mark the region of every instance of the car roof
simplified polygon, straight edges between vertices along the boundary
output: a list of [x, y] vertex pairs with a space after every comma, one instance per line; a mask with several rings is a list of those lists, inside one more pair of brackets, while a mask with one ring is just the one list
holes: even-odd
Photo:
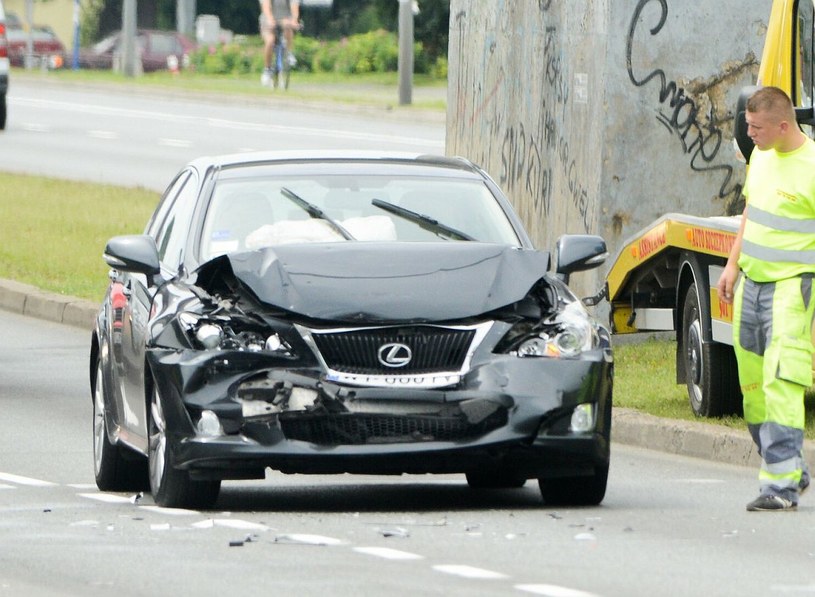
[[342, 150], [297, 150], [293, 151], [260, 151], [199, 157], [188, 164], [203, 171], [212, 167], [224, 169], [242, 166], [316, 162], [326, 163], [357, 162], [368, 162], [372, 164], [389, 164], [416, 165], [468, 172], [480, 178], [484, 175], [478, 167], [465, 158], [411, 152]]

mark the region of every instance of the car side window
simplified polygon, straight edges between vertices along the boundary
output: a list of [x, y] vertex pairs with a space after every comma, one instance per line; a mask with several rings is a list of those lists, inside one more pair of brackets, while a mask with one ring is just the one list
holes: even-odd
[[160, 232], [163, 227], [167, 214], [178, 196], [180, 190], [184, 185], [190, 175], [189, 170], [184, 170], [176, 176], [176, 177], [165, 190], [153, 215], [146, 226], [145, 233], [157, 240]]
[[197, 177], [191, 173], [183, 182], [175, 200], [169, 210], [162, 226], [156, 239], [160, 260], [166, 267], [176, 272], [183, 261], [185, 247], [189, 236], [192, 216], [195, 208], [197, 196]]

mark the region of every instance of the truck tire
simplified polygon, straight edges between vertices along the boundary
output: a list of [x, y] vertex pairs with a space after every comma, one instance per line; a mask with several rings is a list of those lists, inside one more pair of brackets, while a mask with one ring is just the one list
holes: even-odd
[[691, 408], [697, 417], [716, 417], [742, 414], [742, 398], [739, 386], [736, 360], [732, 347], [718, 342], [704, 341], [702, 322], [711, 318], [699, 297], [697, 285], [693, 283], [688, 287], [683, 304], [683, 317], [682, 334], [686, 375], [686, 381]]
[[0, 94], [0, 130], [4, 130], [6, 125], [7, 111], [6, 94]]

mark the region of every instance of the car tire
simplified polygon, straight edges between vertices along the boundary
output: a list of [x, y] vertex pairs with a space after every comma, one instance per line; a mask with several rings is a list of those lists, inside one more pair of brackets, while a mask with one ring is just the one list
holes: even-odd
[[690, 404], [695, 415], [699, 417], [717, 417], [731, 415], [741, 416], [742, 410], [742, 396], [739, 386], [737, 365], [732, 347], [718, 342], [704, 342], [702, 323], [710, 317], [699, 299], [697, 284], [692, 283], [687, 290], [683, 305], [682, 344], [684, 351], [686, 382]]
[[174, 508], [211, 508], [217, 500], [221, 484], [219, 480], [196, 481], [192, 480], [188, 471], [175, 468], [171, 440], [167, 431], [163, 401], [156, 387], [151, 394], [148, 435], [149, 475], [151, 493], [156, 504], [163, 507]]
[[607, 486], [609, 467], [608, 463], [594, 467], [594, 474], [586, 476], [539, 478], [538, 483], [543, 501], [547, 505], [592, 506], [600, 504], [604, 498]]
[[141, 491], [149, 488], [147, 473], [147, 459], [109, 441], [107, 422], [107, 404], [103, 364], [100, 358], [97, 363], [95, 380], [93, 390], [93, 442], [95, 479], [98, 488], [102, 491]]
[[498, 469], [487, 469], [483, 470], [466, 472], [466, 479], [470, 488], [475, 489], [488, 489], [521, 488], [526, 483], [526, 479]]
[[7, 114], [7, 108], [6, 95], [2, 94], [0, 97], [0, 130], [4, 130], [6, 126]]

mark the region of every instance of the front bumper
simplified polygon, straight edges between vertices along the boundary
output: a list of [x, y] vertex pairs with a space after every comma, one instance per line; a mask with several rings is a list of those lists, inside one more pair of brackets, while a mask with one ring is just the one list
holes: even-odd
[[[595, 350], [574, 361], [494, 355], [489, 361], [475, 365], [455, 388], [424, 390], [405, 388], [353, 388], [325, 382], [313, 368], [296, 369], [248, 353], [206, 357], [199, 353], [153, 350], [149, 354], [150, 366], [162, 397], [176, 466], [189, 470], [194, 478], [262, 478], [267, 467], [289, 473], [353, 473], [357, 474], [460, 473], [495, 467], [525, 478], [593, 474], [597, 466], [608, 466], [613, 367], [610, 350]], [[275, 393], [293, 386], [321, 396], [312, 403], [249, 417], [244, 416], [242, 400], [272, 402]], [[569, 421], [576, 405], [593, 404], [596, 418], [593, 430], [570, 432]], [[216, 413], [224, 433], [204, 435], [197, 430], [196, 424], [203, 410]], [[248, 379], [258, 380], [258, 373], [269, 382], [247, 384]]]

